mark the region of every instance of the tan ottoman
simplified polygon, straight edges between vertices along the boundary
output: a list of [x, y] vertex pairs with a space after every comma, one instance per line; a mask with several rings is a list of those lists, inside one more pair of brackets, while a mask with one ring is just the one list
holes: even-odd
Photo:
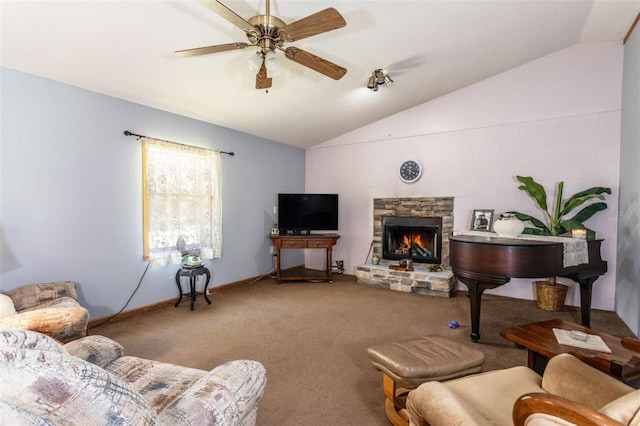
[[368, 355], [375, 368], [383, 372], [383, 390], [386, 396], [385, 409], [387, 417], [392, 424], [397, 426], [408, 425], [408, 415], [405, 408], [406, 395], [421, 384], [428, 381], [441, 381], [481, 372], [485, 357], [480, 351], [438, 335], [430, 335], [403, 341], [382, 344], [368, 348]]

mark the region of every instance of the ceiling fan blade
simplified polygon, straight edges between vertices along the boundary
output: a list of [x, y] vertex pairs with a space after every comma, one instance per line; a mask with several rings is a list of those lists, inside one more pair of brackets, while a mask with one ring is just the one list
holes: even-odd
[[239, 28], [248, 33], [252, 33], [258, 35], [257, 29], [246, 20], [240, 16], [223, 4], [216, 0], [197, 0], [202, 4], [211, 10], [224, 18]]
[[250, 45], [243, 43], [230, 43], [226, 44], [195, 48], [177, 51], [174, 53], [178, 56], [183, 57], [187, 57], [198, 56], [232, 50], [244, 49]]
[[348, 70], [327, 60], [295, 47], [290, 47], [285, 50], [286, 57], [291, 60], [329, 77], [335, 80], [338, 80], [344, 76]]
[[285, 26], [279, 32], [281, 37], [283, 37], [289, 42], [298, 40], [340, 28], [346, 26], [346, 22], [339, 12], [333, 8], [328, 8], [321, 11], [301, 19]]
[[272, 78], [268, 78], [267, 71], [265, 63], [265, 59], [263, 58], [261, 67], [256, 76], [256, 89], [266, 89], [272, 87]]

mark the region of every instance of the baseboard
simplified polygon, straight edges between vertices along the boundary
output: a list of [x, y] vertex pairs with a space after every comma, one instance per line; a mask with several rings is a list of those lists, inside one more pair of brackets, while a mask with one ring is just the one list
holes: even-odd
[[89, 320], [88, 329], [91, 329], [99, 325], [109, 322], [123, 319], [159, 309], [169, 306], [173, 305], [177, 302], [175, 298], [171, 300], [167, 300], [144, 306], [116, 314], [98, 318], [93, 320]]
[[[90, 329], [104, 323], [128, 318], [174, 305], [176, 302], [176, 298], [158, 302], [153, 304], [140, 307], [119, 313], [115, 315], [111, 315], [95, 319], [89, 321], [88, 328]], [[268, 274], [258, 276], [237, 281], [208, 289], [208, 294], [210, 295], [258, 281], [271, 276]], [[304, 268], [304, 265], [299, 265], [286, 269], [297, 269]]]

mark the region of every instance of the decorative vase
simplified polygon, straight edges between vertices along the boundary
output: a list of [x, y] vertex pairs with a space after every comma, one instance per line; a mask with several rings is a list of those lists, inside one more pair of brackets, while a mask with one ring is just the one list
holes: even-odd
[[494, 222], [493, 228], [495, 233], [502, 237], [510, 238], [514, 238], [521, 234], [525, 227], [524, 223], [518, 219], [514, 215], [508, 214], [502, 214], [500, 218]]

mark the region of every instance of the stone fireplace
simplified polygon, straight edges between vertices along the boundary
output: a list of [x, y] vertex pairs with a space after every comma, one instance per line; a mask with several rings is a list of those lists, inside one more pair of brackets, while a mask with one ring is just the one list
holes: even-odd
[[449, 262], [449, 237], [453, 231], [453, 197], [422, 197], [418, 198], [379, 198], [373, 200], [374, 205], [373, 216], [373, 249], [372, 254], [377, 256], [382, 259], [381, 264], [389, 264], [392, 260], [384, 259], [382, 248], [383, 226], [383, 217], [409, 218], [413, 219], [420, 218], [430, 219], [431, 218], [441, 218], [441, 260], [439, 264], [442, 269], [450, 269]]
[[[453, 197], [416, 197], [412, 198], [378, 198], [373, 200], [374, 205], [372, 255], [380, 259], [378, 266], [370, 263], [356, 267], [356, 275], [359, 283], [401, 291], [446, 297], [450, 297], [455, 293], [456, 281], [449, 266], [449, 237], [453, 231]], [[397, 265], [399, 260], [410, 258], [414, 261], [414, 271], [391, 270], [388, 265]], [[389, 231], [389, 226], [396, 227], [399, 223], [406, 231]]]

